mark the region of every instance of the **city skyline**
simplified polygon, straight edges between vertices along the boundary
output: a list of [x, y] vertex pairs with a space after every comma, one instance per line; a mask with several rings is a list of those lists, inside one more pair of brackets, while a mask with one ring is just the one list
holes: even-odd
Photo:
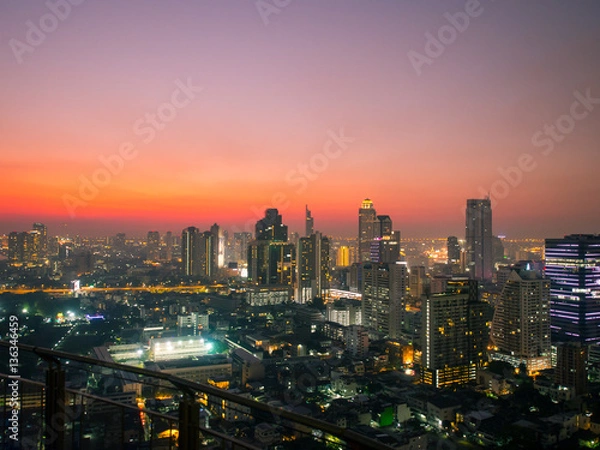
[[35, 4], [3, 3], [0, 7], [3, 35], [0, 53], [3, 143], [0, 234], [28, 228], [32, 222], [44, 222], [55, 235], [64, 223], [70, 235], [110, 235], [120, 232], [143, 237], [148, 230], [179, 232], [190, 225], [203, 229], [216, 222], [225, 229], [244, 230], [269, 208], [278, 208], [292, 231], [305, 230], [305, 204], [314, 216], [314, 229], [328, 235], [356, 236], [356, 208], [366, 196], [390, 216], [404, 237], [464, 236], [464, 201], [490, 194], [494, 213], [494, 233], [514, 237], [556, 238], [575, 233], [597, 233], [600, 211], [577, 200], [599, 195], [596, 173], [600, 91], [597, 30], [598, 2], [512, 4], [455, 0], [424, 5], [398, 2], [325, 5], [319, 2], [296, 2], [264, 10], [252, 2], [187, 3], [53, 2]]

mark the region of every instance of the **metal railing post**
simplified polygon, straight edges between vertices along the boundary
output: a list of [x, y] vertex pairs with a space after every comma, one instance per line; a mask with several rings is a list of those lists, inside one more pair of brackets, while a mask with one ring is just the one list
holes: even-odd
[[200, 442], [199, 437], [200, 433], [199, 420], [199, 406], [195, 399], [194, 393], [188, 393], [186, 392], [181, 399], [179, 405], [179, 437], [178, 441], [180, 450], [199, 450], [200, 446], [199, 445]]
[[67, 417], [65, 413], [65, 372], [61, 369], [60, 364], [50, 362], [46, 375], [46, 385], [45, 426], [44, 441], [46, 450], [64, 450], [65, 446], [65, 428]]

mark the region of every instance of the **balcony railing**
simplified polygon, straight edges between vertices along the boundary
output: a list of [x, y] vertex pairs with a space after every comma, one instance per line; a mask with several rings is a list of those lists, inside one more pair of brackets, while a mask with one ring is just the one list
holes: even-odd
[[[117, 449], [196, 450], [202, 448], [242, 449], [332, 448], [347, 449], [381, 449], [392, 448], [355, 431], [253, 400], [207, 384], [196, 383], [167, 374], [48, 349], [18, 344], [20, 355], [33, 355], [45, 374], [45, 382], [32, 380], [0, 372], [0, 433], [0, 449], [78, 450]], [[139, 397], [137, 406], [126, 399], [119, 399], [119, 393], [108, 396], [94, 395], [86, 391], [65, 388], [65, 376], [70, 372], [92, 374], [101, 380], [114, 379], [122, 381], [125, 374], [153, 392], [168, 392], [178, 405], [170, 411], [159, 412], [146, 407]], [[223, 421], [221, 427], [213, 427], [215, 414], [224, 417], [235, 417], [237, 421]], [[10, 343], [0, 340], [0, 347], [9, 347]], [[122, 392], [130, 401], [133, 394]]]

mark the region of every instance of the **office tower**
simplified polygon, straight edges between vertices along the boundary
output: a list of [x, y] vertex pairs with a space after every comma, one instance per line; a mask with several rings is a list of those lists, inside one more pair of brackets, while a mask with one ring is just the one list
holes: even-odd
[[566, 341], [577, 341], [588, 344], [600, 341], [600, 235], [568, 235], [561, 239], [545, 239], [545, 275], [551, 282], [550, 300], [551, 306], [551, 329], [553, 342]]
[[33, 240], [28, 232], [11, 232], [8, 237], [8, 258], [10, 263], [23, 263], [30, 262], [32, 253], [31, 248], [33, 244]]
[[346, 267], [350, 265], [350, 254], [349, 247], [347, 246], [340, 246], [338, 249], [336, 261], [336, 266], [339, 267]]
[[425, 294], [426, 280], [426, 268], [423, 266], [413, 266], [410, 268], [409, 281], [409, 292], [412, 297], [419, 298]]
[[233, 259], [239, 263], [243, 264], [247, 262], [248, 252], [248, 245], [252, 239], [252, 234], [248, 232], [234, 232], [233, 255]]
[[37, 222], [33, 224], [33, 230], [39, 233], [40, 237], [40, 247], [38, 251], [39, 257], [43, 258], [47, 257], [48, 253], [48, 242], [47, 229], [46, 225], [42, 223]]
[[211, 226], [210, 231], [212, 235], [213, 247], [212, 264], [215, 269], [218, 267], [223, 267], [225, 262], [224, 257], [224, 249], [225, 245], [223, 232], [217, 223], [216, 223]]
[[282, 224], [282, 216], [279, 214], [277, 209], [267, 209], [265, 213], [265, 217], [257, 222], [255, 228], [255, 239], [257, 240], [276, 241], [287, 242], [288, 238], [288, 227]]
[[447, 246], [448, 262], [449, 264], [456, 263], [460, 263], [461, 253], [461, 247], [458, 240], [457, 236], [449, 236], [447, 239]]
[[314, 231], [314, 220], [311, 214], [311, 211], [309, 210], [307, 205], [305, 205], [305, 237], [308, 237], [312, 235]]
[[371, 251], [371, 243], [375, 235], [376, 212], [373, 206], [373, 202], [369, 199], [364, 199], [359, 210], [359, 225], [358, 234], [359, 256], [359, 261], [362, 262], [370, 261]]
[[295, 281], [296, 259], [296, 250], [294, 245], [286, 242], [274, 241], [261, 241], [255, 240], [250, 243], [248, 247], [248, 282], [258, 285], [282, 285], [293, 286]]
[[428, 295], [422, 304], [422, 329], [421, 344], [422, 348], [421, 367], [421, 382], [440, 388], [456, 384], [464, 384], [476, 378], [476, 370], [483, 364], [489, 334], [487, 323], [489, 316], [489, 305], [480, 301], [477, 281], [464, 278], [449, 280], [446, 293]]
[[167, 231], [164, 238], [165, 250], [165, 258], [167, 262], [170, 262], [173, 258], [173, 238], [172, 233], [171, 231]]
[[500, 263], [505, 263], [505, 252], [504, 245], [501, 238], [497, 236], [493, 236], [492, 239], [493, 264]]
[[472, 278], [482, 280], [488, 281], [492, 279], [493, 267], [492, 228], [492, 218], [491, 203], [489, 198], [483, 199], [471, 199], [467, 200], [466, 218], [466, 236], [467, 258], [467, 267]]
[[258, 221], [256, 225], [256, 239], [248, 244], [248, 281], [254, 285], [283, 286], [291, 287], [295, 284], [296, 261], [296, 249], [294, 245], [287, 242], [287, 226], [283, 225], [281, 216], [276, 209], [268, 209], [264, 218]]
[[575, 395], [581, 395], [587, 393], [587, 361], [588, 355], [587, 351], [588, 347], [580, 342], [564, 342], [557, 345], [557, 362], [555, 372], [555, 383], [561, 386], [568, 387], [575, 390]]
[[392, 338], [398, 338], [401, 332], [404, 308], [404, 299], [408, 285], [408, 273], [406, 263], [402, 262], [394, 263], [363, 263], [362, 272], [362, 315], [363, 325]]
[[300, 303], [305, 303], [311, 301], [316, 297], [324, 299], [328, 297], [331, 265], [330, 256], [330, 242], [327, 237], [323, 237], [321, 233], [317, 232], [310, 236], [301, 238], [299, 240], [297, 259], [297, 286], [296, 301]]
[[371, 243], [371, 248], [370, 261], [377, 263], [388, 263], [392, 264], [399, 260], [400, 254], [400, 231], [389, 231], [386, 235], [375, 237]]
[[495, 309], [492, 327], [492, 339], [497, 349], [492, 353], [492, 359], [505, 361], [516, 367], [525, 364], [529, 374], [551, 368], [550, 315], [550, 281], [543, 278], [541, 272], [534, 270], [528, 265], [524, 268], [512, 270], [505, 284]]
[[182, 266], [184, 275], [211, 279], [214, 276], [216, 269], [214, 262], [213, 235], [210, 231], [201, 232], [195, 227], [189, 227], [183, 230], [182, 235], [181, 249], [182, 255]]
[[147, 259], [151, 261], [158, 261], [160, 254], [160, 236], [158, 231], [148, 231], [147, 236], [146, 247]]

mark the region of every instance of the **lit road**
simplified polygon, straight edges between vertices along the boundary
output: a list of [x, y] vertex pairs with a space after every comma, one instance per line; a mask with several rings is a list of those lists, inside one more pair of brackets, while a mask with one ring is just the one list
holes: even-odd
[[228, 287], [222, 284], [214, 284], [212, 285], [207, 285], [175, 286], [171, 287], [161, 286], [125, 287], [83, 287], [76, 291], [72, 289], [62, 288], [41, 288], [37, 289], [33, 288], [0, 288], [0, 294], [8, 293], [13, 294], [25, 294], [39, 292], [51, 294], [64, 295], [75, 293], [83, 294], [95, 292], [107, 293], [112, 292], [139, 292], [162, 293], [168, 292], [187, 293], [213, 293]]

